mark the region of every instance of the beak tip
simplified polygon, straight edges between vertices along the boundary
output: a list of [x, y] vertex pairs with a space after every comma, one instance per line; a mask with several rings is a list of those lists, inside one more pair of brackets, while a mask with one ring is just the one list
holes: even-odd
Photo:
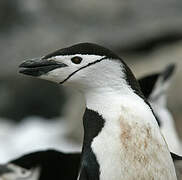
[[19, 66], [19, 68], [22, 68], [23, 67], [23, 63], [22, 62]]
[[32, 60], [23, 61], [19, 66], [20, 70], [19, 68], [19, 73], [31, 76], [35, 76], [38, 77], [49, 72], [50, 71], [54, 70], [54, 69], [68, 66], [68, 65], [51, 60], [36, 59], [32, 59]]
[[18, 72], [22, 74], [24, 70], [22, 69], [21, 68]]
[[28, 60], [26, 60], [22, 62], [19, 66], [19, 68], [26, 68], [26, 67], [31, 65], [32, 63], [32, 61]]

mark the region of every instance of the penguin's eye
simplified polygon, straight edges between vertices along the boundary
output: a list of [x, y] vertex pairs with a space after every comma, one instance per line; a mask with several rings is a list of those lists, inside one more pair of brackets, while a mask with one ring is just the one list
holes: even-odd
[[76, 56], [72, 58], [71, 57], [71, 61], [75, 64], [80, 64], [82, 60], [82, 58], [78, 56]]

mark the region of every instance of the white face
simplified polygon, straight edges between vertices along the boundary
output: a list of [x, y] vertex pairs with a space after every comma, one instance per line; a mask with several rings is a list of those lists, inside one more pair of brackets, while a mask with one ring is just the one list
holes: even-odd
[[[120, 60], [112, 60], [108, 59], [104, 56], [94, 55], [85, 55], [75, 54], [77, 55], [72, 55], [56, 56], [49, 59], [47, 60], [53, 60], [57, 62], [63, 63], [67, 65], [66, 67], [60, 68], [55, 69], [47, 73], [40, 76], [41, 79], [44, 79], [59, 83], [65, 86], [70, 86], [76, 88], [77, 88], [81, 91], [87, 89], [85, 90], [101, 87], [108, 86], [112, 81], [112, 86], [118, 84], [119, 80], [121, 84], [121, 78], [123, 78], [122, 67], [121, 69], [122, 64], [121, 64]], [[78, 63], [74, 63], [74, 60], [73, 62], [74, 57], [80, 58], [82, 62]]]
[[13, 164], [8, 164], [7, 167], [8, 168], [12, 170], [12, 172], [6, 173], [1, 176], [0, 175], [0, 180], [2, 179], [3, 180], [21, 180], [19, 179], [24, 180], [38, 180], [40, 173], [40, 169], [38, 167], [30, 170], [25, 169], [21, 167], [17, 166]]

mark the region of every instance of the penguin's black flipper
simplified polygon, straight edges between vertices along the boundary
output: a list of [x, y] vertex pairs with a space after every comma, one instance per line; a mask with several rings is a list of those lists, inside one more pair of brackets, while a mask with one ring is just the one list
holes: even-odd
[[175, 63], [172, 63], [168, 65], [164, 70], [161, 75], [162, 75], [163, 79], [164, 82], [170, 79], [174, 73], [175, 71], [176, 66]]
[[146, 98], [148, 99], [149, 98], [151, 94], [154, 89], [156, 83], [160, 75], [160, 73], [152, 73], [154, 74], [147, 75], [139, 79], [138, 80], [141, 90]]
[[182, 160], [182, 156], [177, 155], [171, 152], [171, 154], [173, 161], [177, 161]]
[[157, 99], [161, 97], [168, 88], [170, 84], [170, 81], [175, 71], [176, 66], [174, 65], [176, 64], [172, 63], [165, 67], [164, 70], [159, 72], [150, 74], [143, 77], [139, 79], [138, 80], [139, 84], [144, 95], [148, 100], [149, 97], [153, 99], [157, 98]]

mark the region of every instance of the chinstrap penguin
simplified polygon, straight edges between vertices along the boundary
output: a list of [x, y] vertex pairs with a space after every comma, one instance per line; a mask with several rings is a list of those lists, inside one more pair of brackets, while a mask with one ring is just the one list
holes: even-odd
[[173, 162], [167, 146], [161, 134], [153, 112], [142, 93], [138, 84], [134, 76], [131, 71], [121, 58], [116, 55], [111, 51], [98, 45], [89, 43], [83, 43], [62, 49], [43, 57], [39, 59], [29, 60], [21, 64], [21, 73], [52, 81], [63, 85], [76, 88], [84, 94], [87, 107], [83, 118], [84, 128], [84, 138], [80, 170], [78, 180], [84, 180], [88, 179], [92, 180], [113, 180], [124, 179], [128, 180], [133, 179], [161, 179], [175, 180], [176, 176]]
[[[53, 176], [58, 177], [63, 180], [63, 179], [70, 180], [76, 179], [78, 173], [80, 162], [81, 153], [71, 153], [67, 154], [53, 150], [48, 150], [46, 151], [38, 151], [24, 155], [15, 159], [11, 161], [5, 166], [0, 166], [0, 179], [2, 175], [8, 179], [6, 180], [14, 180], [11, 175], [10, 179], [8, 174], [10, 171], [12, 176], [12, 169], [7, 168], [8, 164], [12, 164], [18, 168], [23, 168], [28, 170], [32, 169], [37, 170], [36, 167], [40, 167], [38, 168], [42, 170], [38, 173], [40, 174], [37, 180], [44, 180], [53, 178]], [[142, 91], [145, 97], [149, 100], [151, 95], [158, 89], [162, 89], [163, 85], [167, 83], [169, 84], [175, 68], [174, 64], [169, 64], [164, 70], [150, 74], [144, 76], [138, 80]], [[159, 107], [154, 109], [154, 112], [158, 114], [161, 112], [161, 109], [166, 112], [170, 114], [169, 110], [168, 110], [167, 106], [162, 103], [157, 99], [167, 98], [166, 93], [168, 86], [165, 86], [165, 91], [159, 91], [158, 98], [152, 98], [152, 105]], [[182, 158], [172, 153], [172, 156], [174, 163], [178, 179], [182, 178], [181, 177], [181, 166]], [[166, 127], [165, 123], [166, 117], [162, 114], [158, 116], [158, 121], [161, 127]], [[161, 83], [157, 83], [161, 77], [168, 77], [164, 79]], [[17, 177], [16, 172], [18, 171], [14, 171], [14, 177]], [[166, 140], [168, 144], [168, 139], [166, 139]], [[69, 172], [71, 168], [71, 173]], [[173, 121], [173, 119], [170, 120]]]

